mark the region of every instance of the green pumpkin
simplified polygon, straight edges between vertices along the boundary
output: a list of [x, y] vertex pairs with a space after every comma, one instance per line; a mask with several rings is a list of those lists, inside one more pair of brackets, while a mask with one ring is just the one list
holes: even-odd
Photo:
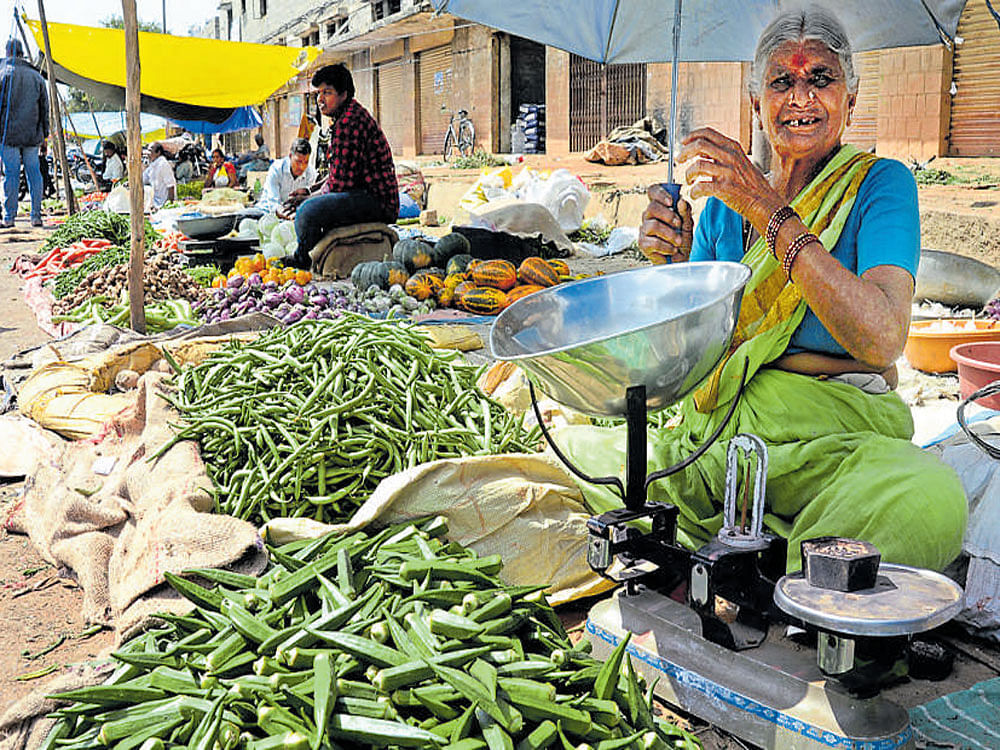
[[396, 261], [386, 261], [383, 263], [387, 272], [387, 288], [397, 285], [404, 285], [409, 276], [405, 265]]
[[432, 265], [432, 247], [427, 243], [417, 239], [404, 239], [397, 242], [393, 249], [393, 260], [404, 265], [409, 274], [413, 274], [418, 270]]
[[464, 253], [463, 254], [453, 255], [447, 262], [446, 271], [447, 275], [458, 274], [464, 273], [467, 269], [469, 264], [473, 259], [471, 255]]
[[439, 239], [433, 248], [432, 257], [434, 265], [441, 266], [445, 266], [453, 256], [461, 254], [469, 254], [472, 250], [468, 239], [463, 234], [453, 232]]
[[389, 272], [386, 264], [381, 261], [365, 261], [367, 262], [358, 263], [351, 272], [350, 278], [355, 287], [360, 290], [367, 290], [370, 286], [374, 285], [382, 289], [388, 289]]

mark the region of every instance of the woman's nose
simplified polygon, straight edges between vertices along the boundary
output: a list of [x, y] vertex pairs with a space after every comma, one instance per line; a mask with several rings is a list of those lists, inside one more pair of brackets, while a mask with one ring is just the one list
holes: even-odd
[[801, 79], [796, 81], [790, 89], [791, 96], [790, 103], [803, 105], [812, 102], [815, 98], [815, 92], [810, 84], [806, 81]]

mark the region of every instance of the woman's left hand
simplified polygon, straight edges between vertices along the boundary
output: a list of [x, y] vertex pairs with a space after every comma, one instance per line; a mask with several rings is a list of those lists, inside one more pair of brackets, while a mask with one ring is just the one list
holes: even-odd
[[772, 187], [763, 174], [752, 164], [739, 143], [706, 126], [691, 132], [682, 142], [683, 148], [677, 160], [682, 163], [692, 161], [685, 174], [685, 181], [692, 186], [690, 193], [692, 199], [703, 197], [715, 197], [750, 221], [759, 232], [763, 229], [772, 213], [786, 203]]

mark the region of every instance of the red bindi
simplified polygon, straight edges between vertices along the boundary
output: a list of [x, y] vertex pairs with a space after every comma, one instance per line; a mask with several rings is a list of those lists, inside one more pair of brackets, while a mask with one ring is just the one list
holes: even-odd
[[805, 54], [801, 52], [797, 52], [792, 55], [791, 62], [792, 67], [798, 70], [803, 69], [807, 62], [807, 58]]

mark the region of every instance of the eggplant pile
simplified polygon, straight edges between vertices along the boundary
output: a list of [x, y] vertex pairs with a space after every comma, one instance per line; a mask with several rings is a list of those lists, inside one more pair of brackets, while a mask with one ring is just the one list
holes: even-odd
[[345, 312], [364, 312], [358, 297], [353, 291], [324, 290], [312, 283], [301, 285], [292, 280], [280, 285], [274, 281], [264, 282], [259, 274], [253, 273], [248, 276], [236, 275], [229, 278], [224, 287], [211, 289], [207, 300], [194, 310], [208, 323], [220, 322], [255, 312], [269, 313], [288, 325], [304, 319], [330, 319], [338, 317]]

